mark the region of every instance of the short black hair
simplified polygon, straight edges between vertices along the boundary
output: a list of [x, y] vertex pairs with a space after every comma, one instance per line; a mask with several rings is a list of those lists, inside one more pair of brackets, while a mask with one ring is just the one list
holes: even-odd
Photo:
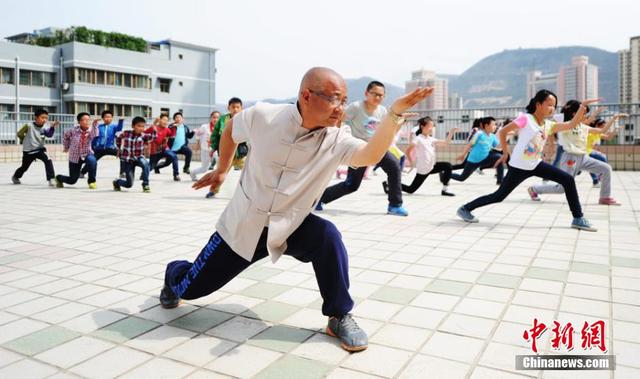
[[111, 114], [109, 115], [113, 116], [113, 112], [110, 110], [107, 109], [103, 110], [101, 114], [101, 118], [103, 118], [106, 116], [104, 115]]
[[34, 113], [35, 117], [38, 117], [42, 115], [43, 114], [49, 115], [49, 113], [47, 109], [43, 108], [37, 108]]
[[159, 118], [169, 118], [169, 117], [168, 113], [164, 113], [164, 112], [160, 114]]
[[599, 126], [604, 124], [607, 122], [602, 118], [598, 118], [589, 126], [594, 127], [599, 127]]
[[239, 103], [242, 107], [243, 103], [242, 100], [240, 98], [236, 97], [231, 97], [228, 102], [228, 106], [231, 106], [233, 104], [237, 104]]
[[211, 111], [210, 117], [211, 117], [215, 114], [217, 113], [220, 114], [220, 112], [216, 110], [215, 109], [212, 113]]
[[79, 123], [84, 116], [89, 116], [90, 118], [90, 114], [86, 112], [82, 112], [78, 113], [76, 118]]
[[472, 129], [475, 129], [480, 128], [482, 120], [481, 118], [475, 118], [472, 124]]
[[184, 117], [182, 112], [176, 112], [174, 113], [172, 118], [175, 120], [175, 118], [179, 115], [183, 117]]
[[141, 123], [146, 124], [146, 120], [143, 117], [137, 116], [132, 119], [132, 127], [136, 125], [137, 124]]
[[385, 87], [383, 83], [379, 81], [373, 80], [375, 81], [372, 81], [367, 85], [366, 90], [368, 92], [374, 87], [383, 87], [381, 88], [385, 89]]
[[494, 122], [497, 120], [493, 117], [489, 116], [480, 119], [480, 128], [484, 129], [484, 128], [492, 122]]

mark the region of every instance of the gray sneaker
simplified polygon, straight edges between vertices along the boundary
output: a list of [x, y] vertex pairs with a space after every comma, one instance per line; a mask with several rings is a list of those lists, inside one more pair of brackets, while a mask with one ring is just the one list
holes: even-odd
[[330, 317], [328, 323], [326, 330], [327, 334], [340, 339], [342, 348], [350, 352], [356, 352], [364, 350], [368, 347], [368, 338], [366, 332], [360, 328], [350, 314], [338, 317]]
[[20, 179], [15, 176], [12, 176], [11, 179], [12, 183], [18, 185], [16, 184], [21, 184], [21, 183]]
[[471, 223], [476, 223], [480, 221], [472, 214], [472, 213], [463, 206], [461, 206], [457, 211], [457, 216], [459, 217], [466, 222]]

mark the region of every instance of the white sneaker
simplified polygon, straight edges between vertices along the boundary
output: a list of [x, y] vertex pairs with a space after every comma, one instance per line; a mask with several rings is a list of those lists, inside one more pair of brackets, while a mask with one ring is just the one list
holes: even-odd
[[196, 182], [198, 180], [195, 174], [194, 173], [190, 173], [190, 178], [191, 176], [192, 181]]
[[48, 179], [48, 183], [49, 187], [56, 187], [56, 184], [54, 179], [50, 179], [49, 181]]

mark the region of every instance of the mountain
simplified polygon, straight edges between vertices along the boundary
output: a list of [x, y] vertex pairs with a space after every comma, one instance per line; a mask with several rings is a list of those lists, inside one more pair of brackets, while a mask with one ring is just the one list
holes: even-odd
[[618, 102], [618, 54], [595, 48], [579, 46], [540, 49], [524, 49], [508, 50], [486, 57], [459, 75], [447, 75], [449, 82], [449, 94], [458, 92], [464, 99], [464, 106], [468, 108], [480, 107], [516, 105], [524, 105], [530, 100], [526, 98], [526, 76], [531, 71], [537, 70], [545, 74], [559, 72], [560, 66], [571, 64], [571, 58], [575, 56], [584, 55], [589, 57], [589, 63], [594, 64], [599, 67], [599, 96], [603, 98], [605, 102]]

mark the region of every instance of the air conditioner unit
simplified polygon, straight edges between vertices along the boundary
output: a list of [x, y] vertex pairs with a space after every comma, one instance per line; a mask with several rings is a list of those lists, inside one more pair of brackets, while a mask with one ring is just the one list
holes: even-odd
[[61, 85], [61, 89], [64, 91], [68, 91], [70, 86], [68, 82], [63, 82]]

